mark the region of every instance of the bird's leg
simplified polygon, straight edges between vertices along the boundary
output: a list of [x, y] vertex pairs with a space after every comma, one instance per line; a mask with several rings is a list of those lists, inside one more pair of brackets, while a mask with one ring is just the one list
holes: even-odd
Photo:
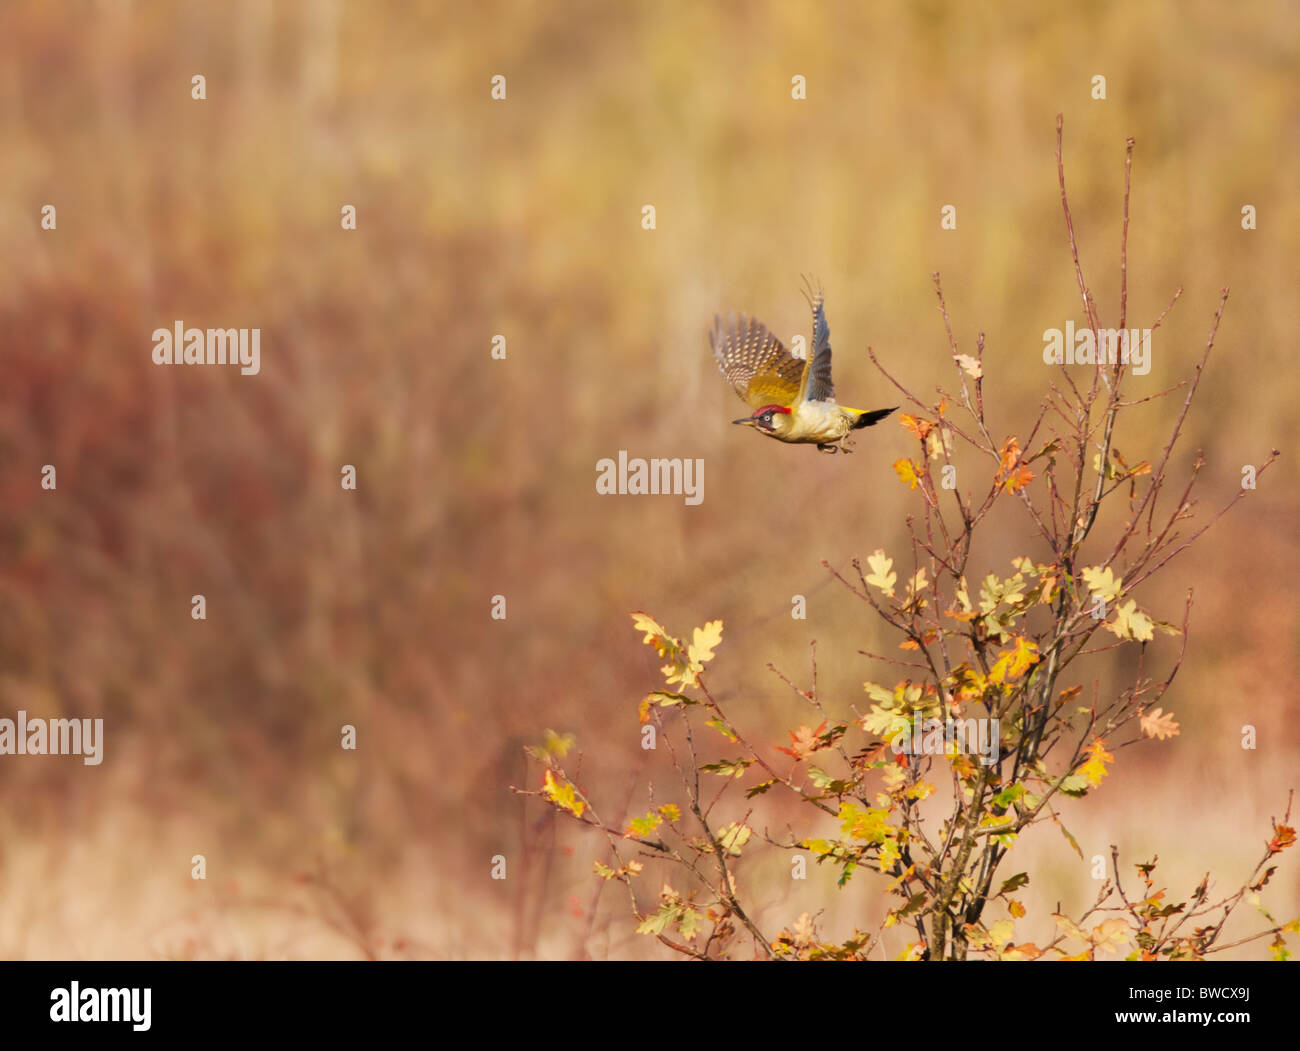
[[838, 440], [839, 450], [846, 454], [853, 452], [855, 442], [846, 435]]
[[835, 445], [824, 443], [817, 443], [817, 449], [822, 452], [834, 454], [838, 451]]

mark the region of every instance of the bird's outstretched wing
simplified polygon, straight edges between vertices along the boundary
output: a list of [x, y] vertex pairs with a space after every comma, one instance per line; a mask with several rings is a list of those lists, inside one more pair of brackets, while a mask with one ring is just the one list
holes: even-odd
[[806, 290], [805, 295], [812, 309], [814, 322], [813, 344], [808, 357], [807, 367], [802, 382], [801, 391], [803, 400], [818, 401], [833, 400], [834, 392], [831, 373], [832, 353], [829, 338], [829, 330], [824, 311], [824, 297], [820, 285], [815, 287], [809, 279], [805, 277]]
[[800, 395], [806, 363], [793, 357], [776, 336], [760, 322], [741, 314], [723, 318], [717, 315], [710, 340], [719, 369], [741, 398], [754, 409], [770, 405], [792, 406]]

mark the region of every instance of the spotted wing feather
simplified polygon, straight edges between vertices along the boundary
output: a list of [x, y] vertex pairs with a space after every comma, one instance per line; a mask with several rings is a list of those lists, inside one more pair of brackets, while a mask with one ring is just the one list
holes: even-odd
[[710, 340], [719, 369], [741, 398], [754, 409], [772, 405], [791, 406], [799, 398], [806, 363], [793, 357], [776, 336], [760, 322], [743, 314], [727, 317], [715, 316], [715, 323]]
[[829, 401], [835, 399], [831, 373], [832, 352], [829, 337], [829, 330], [824, 311], [824, 297], [819, 287], [814, 291], [810, 288], [807, 294], [813, 311], [814, 328], [813, 341], [803, 393], [807, 401]]

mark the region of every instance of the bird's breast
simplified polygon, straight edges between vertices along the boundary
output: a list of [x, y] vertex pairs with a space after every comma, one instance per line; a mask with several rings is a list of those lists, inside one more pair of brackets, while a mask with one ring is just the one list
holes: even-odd
[[789, 418], [791, 426], [779, 437], [788, 442], [828, 442], [837, 440], [849, 432], [852, 420], [849, 415], [833, 401], [807, 401], [798, 406]]

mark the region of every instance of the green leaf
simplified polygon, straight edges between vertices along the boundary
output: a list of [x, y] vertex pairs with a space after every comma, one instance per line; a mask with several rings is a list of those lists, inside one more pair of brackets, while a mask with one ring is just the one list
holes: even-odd
[[653, 691], [648, 694], [643, 703], [656, 704], [662, 707], [671, 707], [679, 705], [686, 706], [694, 706], [701, 703], [682, 694], [666, 691]]
[[850, 790], [853, 782], [835, 778], [831, 775], [815, 767], [811, 767], [808, 772], [809, 780], [817, 787], [825, 792], [833, 794], [842, 794]]
[[700, 914], [695, 908], [683, 907], [678, 925], [680, 932], [686, 941], [692, 941], [698, 931], [700, 922]]
[[1071, 774], [1060, 780], [1060, 791], [1064, 794], [1075, 797], [1083, 797], [1091, 786], [1087, 778], [1079, 774]]
[[668, 926], [677, 916], [681, 912], [680, 904], [666, 903], [656, 912], [646, 917], [636, 929], [637, 933], [641, 934], [658, 935], [663, 933]]
[[738, 741], [738, 737], [730, 727], [719, 718], [712, 718], [707, 720], [705, 725], [712, 727], [732, 742]]
[[1022, 872], [1015, 875], [1004, 881], [998, 893], [999, 895], [1003, 895], [1011, 893], [1028, 884], [1030, 879], [1027, 873]]
[[1063, 824], [1058, 821], [1057, 823], [1061, 830], [1064, 836], [1073, 848], [1080, 860], [1084, 860], [1084, 855], [1077, 841]]
[[748, 766], [752, 765], [753, 759], [740, 758], [735, 760], [723, 760], [713, 763], [705, 764], [700, 767], [700, 771], [726, 777], [741, 778]]
[[627, 830], [628, 834], [640, 838], [647, 836], [658, 828], [662, 822], [662, 818], [654, 812], [650, 812], [646, 816], [639, 818], [634, 818], [629, 821]]

